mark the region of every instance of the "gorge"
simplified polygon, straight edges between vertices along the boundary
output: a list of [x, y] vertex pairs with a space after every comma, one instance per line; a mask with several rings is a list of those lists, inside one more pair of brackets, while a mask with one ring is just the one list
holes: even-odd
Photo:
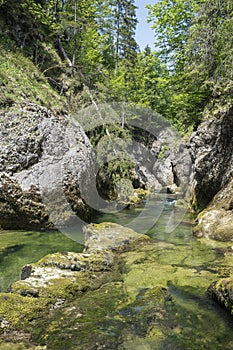
[[[79, 125], [72, 124], [71, 137], [67, 139], [70, 129], [64, 133], [62, 127], [67, 121], [67, 115], [54, 117], [50, 111], [35, 105], [29, 105], [14, 113], [8, 112], [9, 122], [16, 126], [17, 133], [6, 134], [2, 128], [2, 136], [1, 211], [1, 224], [8, 229], [43, 229], [40, 233], [24, 231], [0, 231], [6, 238], [6, 245], [2, 252], [2, 264], [6, 255], [20, 256], [21, 245], [7, 246], [7, 236], [17, 243], [17, 234], [27, 245], [26, 237], [41, 241], [41, 247], [48, 246], [48, 236], [53, 242], [47, 250], [55, 253], [43, 257], [43, 248], [38, 258], [28, 255], [23, 266], [14, 272], [15, 259], [13, 259], [11, 272], [15, 277], [7, 282], [1, 294], [1, 338], [3, 347], [39, 349], [102, 349], [106, 348], [121, 349], [139, 348], [152, 349], [162, 349], [169, 347], [197, 349], [205, 344], [206, 348], [231, 348], [232, 340], [230, 331], [232, 323], [229, 315], [212, 303], [210, 297], [231, 311], [231, 268], [233, 261], [231, 245], [232, 186], [232, 117], [230, 113], [212, 121], [205, 122], [191, 137], [187, 147], [191, 154], [193, 172], [188, 171], [190, 182], [185, 198], [180, 198], [178, 184], [183, 172], [187, 173], [187, 156], [182, 158], [186, 166], [176, 169], [176, 177], [172, 171], [174, 159], [167, 148], [162, 157], [158, 157], [162, 147], [157, 152], [159, 175], [164, 174], [163, 186], [157, 191], [153, 190], [150, 173], [148, 184], [151, 194], [140, 203], [115, 212], [94, 216], [88, 206], [88, 217], [97, 222], [86, 227], [85, 241], [78, 243], [82, 238], [82, 232], [64, 233], [74, 239], [65, 238], [62, 225], [60, 229], [63, 235], [58, 236], [48, 218], [38, 184], [38, 169], [49, 169], [48, 160], [61, 157], [74, 166], [70, 172], [68, 166], [63, 187], [72, 208], [76, 208], [76, 216], [86, 212], [85, 204], [78, 191], [74, 193], [75, 176], [85, 173], [85, 181], [88, 181], [88, 170], [94, 163], [90, 150], [91, 145]], [[21, 123], [16, 123], [19, 116], [25, 120], [23, 130], [30, 126], [30, 137], [21, 140], [27, 144], [25, 155], [17, 151], [18, 138], [22, 139]], [[191, 200], [192, 208], [199, 212], [193, 229], [191, 214], [183, 207]], [[52, 138], [60, 134], [65, 135], [56, 149], [49, 147]], [[8, 149], [14, 150], [11, 158], [5, 154]], [[72, 152], [64, 152], [65, 146], [70, 145]], [[148, 170], [143, 171], [144, 186]], [[176, 222], [169, 231], [168, 222]], [[75, 143], [72, 132], [77, 129]], [[167, 190], [171, 191], [173, 187], [175, 193], [166, 194]], [[68, 217], [68, 228], [73, 218]], [[21, 280], [17, 277], [22, 267]], [[154, 152], [155, 143], [148, 152]], [[32, 119], [36, 115], [36, 128]], [[207, 326], [211, 318], [211, 329]], [[50, 234], [45, 231], [53, 228]], [[51, 182], [49, 188], [54, 189]], [[120, 226], [109, 221], [117, 222]], [[129, 229], [133, 225], [134, 231]]]
[[0, 350], [111, 350], [166, 350], [233, 349], [233, 305], [233, 120], [232, 95], [233, 1], [159, 0], [148, 6], [149, 20], [155, 34], [155, 46], [140, 50], [135, 39], [137, 22], [135, 0], [78, 1], [74, 0], [0, 0], [0, 278]]

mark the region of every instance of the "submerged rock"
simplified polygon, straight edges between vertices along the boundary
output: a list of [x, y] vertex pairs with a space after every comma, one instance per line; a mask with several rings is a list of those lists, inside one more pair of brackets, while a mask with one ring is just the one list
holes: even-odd
[[83, 219], [90, 217], [91, 210], [85, 202], [81, 193], [84, 183], [91, 188], [92, 183], [89, 174], [94, 172], [90, 143], [79, 124], [71, 119], [64, 111], [54, 113], [46, 108], [32, 104], [27, 104], [22, 107], [12, 108], [7, 112], [0, 115], [1, 128], [0, 133], [0, 227], [7, 229], [38, 228], [55, 228], [71, 223], [76, 214]]

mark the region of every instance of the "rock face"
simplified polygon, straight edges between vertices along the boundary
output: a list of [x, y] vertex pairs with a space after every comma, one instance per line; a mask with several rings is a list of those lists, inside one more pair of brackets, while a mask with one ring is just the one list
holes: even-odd
[[233, 137], [233, 109], [220, 118], [207, 121], [201, 125], [199, 129], [192, 135], [190, 142], [190, 147], [192, 158], [194, 162], [194, 185], [195, 197], [197, 202], [198, 208], [202, 209], [207, 206], [217, 193], [229, 184], [233, 177], [233, 145], [232, 141]]
[[69, 117], [65, 112], [53, 113], [47, 109], [33, 104], [29, 104], [19, 108], [10, 110], [0, 116], [1, 127], [0, 132], [0, 226], [5, 229], [40, 228], [54, 228], [72, 221], [76, 213], [79, 217], [86, 218], [91, 215], [91, 211], [82, 197], [81, 190], [84, 186], [92, 186], [89, 174], [94, 172], [90, 144], [88, 139], [77, 122], [71, 121]]
[[[124, 192], [125, 198], [127, 189], [130, 197], [130, 191], [140, 188], [155, 191], [185, 192], [188, 186], [192, 163], [189, 152], [186, 146], [178, 133], [170, 123], [155, 112], [146, 108], [131, 104], [124, 106], [126, 118], [124, 130], [122, 128], [122, 104], [100, 105], [97, 109], [92, 106], [85, 109], [73, 116], [78, 120], [89, 137], [96, 151], [99, 169], [97, 180], [98, 189], [104, 198], [116, 198], [118, 193]], [[128, 180], [128, 186], [124, 186], [119, 179]], [[123, 191], [119, 190], [123, 186]]]
[[204, 236], [220, 240], [233, 240], [232, 224], [233, 220], [233, 159], [233, 110], [230, 111], [219, 118], [204, 122], [197, 131], [191, 136], [190, 147], [191, 153], [194, 164], [194, 175], [192, 184], [193, 192], [193, 204], [196, 209], [201, 210], [208, 206], [204, 211], [200, 213], [197, 219], [199, 223], [194, 230], [195, 235], [199, 237]]
[[170, 135], [171, 134], [161, 131], [148, 148], [148, 146], [139, 145], [141, 146], [132, 148], [131, 153], [133, 155], [135, 164], [135, 182], [137, 181], [145, 187], [154, 190], [170, 191], [172, 192], [179, 191], [186, 192], [191, 172], [191, 158], [186, 145], [181, 143], [174, 130], [174, 134]]

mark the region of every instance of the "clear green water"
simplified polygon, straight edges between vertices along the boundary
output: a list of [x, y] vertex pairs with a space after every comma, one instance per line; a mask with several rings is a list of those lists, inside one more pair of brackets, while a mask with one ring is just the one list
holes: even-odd
[[[209, 285], [218, 278], [230, 276], [233, 266], [233, 259], [231, 254], [225, 254], [227, 247], [231, 244], [202, 239], [198, 240], [192, 236], [191, 218], [172, 206], [172, 198], [164, 198], [160, 200], [151, 200], [146, 210], [134, 209], [115, 214], [104, 214], [99, 221], [112, 221], [124, 225], [132, 226], [136, 231], [145, 233], [144, 219], [146, 223], [146, 228], [151, 227], [146, 232], [155, 242], [151, 246], [139, 248], [137, 252], [129, 252], [122, 255], [125, 264], [124, 283], [124, 290], [129, 301], [120, 312], [121, 321], [132, 330], [126, 337], [119, 349], [217, 349], [233, 349], [233, 318], [224, 310], [208, 298], [206, 291]], [[152, 290], [158, 286], [168, 288], [170, 297], [165, 303], [163, 311], [158, 312], [158, 317], [152, 317], [152, 321], [143, 313], [148, 306], [148, 301], [143, 296], [144, 291]], [[167, 233], [167, 227], [170, 222], [176, 228]], [[138, 214], [142, 215], [139, 221], [133, 221]], [[176, 227], [182, 217], [182, 222]], [[135, 311], [135, 301], [138, 307]], [[153, 311], [147, 310], [148, 315]]]
[[[152, 239], [152, 244], [139, 246], [137, 250], [121, 254], [122, 274], [120, 279], [107, 283], [97, 290], [87, 292], [62, 309], [54, 311], [47, 322], [42, 319], [42, 325], [38, 324], [37, 331], [34, 335], [34, 341], [41, 343], [43, 338], [49, 349], [57, 350], [64, 349], [93, 350], [101, 349], [114, 350], [170, 350], [197, 350], [201, 349], [214, 350], [233, 349], [233, 319], [228, 313], [208, 298], [205, 292], [211, 283], [221, 277], [229, 276], [233, 268], [233, 256], [225, 251], [230, 244], [202, 239], [198, 240], [193, 237], [190, 217], [179, 210], [173, 211], [172, 198], [150, 199], [144, 208], [130, 209], [114, 214], [105, 214], [95, 220], [97, 222], [110, 221], [129, 226], [141, 233], [147, 233]], [[1, 288], [6, 289], [12, 280], [17, 279], [23, 265], [37, 260], [47, 253], [62, 250], [71, 250], [80, 251], [83, 247], [60, 233], [13, 232], [1, 232], [0, 256]], [[175, 230], [167, 229], [168, 223], [172, 224]], [[182, 222], [176, 227], [182, 216]]]
[[13, 281], [20, 279], [21, 271], [23, 266], [29, 263], [35, 262], [47, 254], [59, 251], [73, 251], [80, 252], [84, 247], [60, 233], [56, 232], [41, 232], [19, 231], [0, 231], [0, 291], [6, 291], [7, 289]]

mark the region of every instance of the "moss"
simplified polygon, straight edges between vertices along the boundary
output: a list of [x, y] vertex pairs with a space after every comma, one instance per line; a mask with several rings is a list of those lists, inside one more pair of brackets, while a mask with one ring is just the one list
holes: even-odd
[[[50, 267], [57, 267], [65, 270], [70, 269], [73, 271], [86, 271], [88, 270], [97, 272], [98, 271], [102, 271], [106, 266], [105, 262], [106, 260], [106, 256], [105, 252], [94, 252], [90, 254], [81, 253], [67, 252], [62, 252], [64, 253], [58, 252], [60, 253], [51, 254], [47, 255], [36, 263], [35, 266]], [[93, 224], [94, 228], [101, 230], [105, 227], [110, 227], [107, 225], [97, 224]]]
[[48, 83], [46, 79], [29, 58], [26, 57], [20, 49], [16, 47], [13, 41], [3, 34], [0, 34], [0, 48], [1, 52], [0, 63], [0, 78], [1, 82], [0, 91], [0, 107], [4, 107], [10, 106], [14, 103], [20, 103], [23, 101], [28, 101], [54, 108], [60, 108], [64, 105], [64, 101], [59, 94], [54, 91]]
[[169, 146], [167, 145], [163, 145], [161, 148], [161, 149], [158, 155], [158, 159], [160, 160], [165, 159], [167, 155], [167, 151], [169, 150]]
[[129, 201], [124, 204], [131, 206], [129, 207], [135, 207], [139, 205], [149, 196], [150, 192], [149, 190], [141, 189], [143, 188], [133, 189], [133, 195], [129, 197]]
[[0, 317], [6, 319], [9, 323], [9, 327], [13, 327], [17, 329], [22, 329], [25, 331], [32, 328], [35, 320], [37, 319], [42, 315], [44, 315], [49, 304], [49, 300], [45, 299], [40, 299], [29, 297], [24, 297], [17, 294], [11, 293], [0, 293]]
[[[23, 344], [25, 343], [14, 344], [16, 343], [0, 343], [0, 350], [25, 350], [28, 348]], [[31, 350], [33, 349], [31, 348], [30, 348]], [[39, 350], [39, 348], [37, 349]]]

